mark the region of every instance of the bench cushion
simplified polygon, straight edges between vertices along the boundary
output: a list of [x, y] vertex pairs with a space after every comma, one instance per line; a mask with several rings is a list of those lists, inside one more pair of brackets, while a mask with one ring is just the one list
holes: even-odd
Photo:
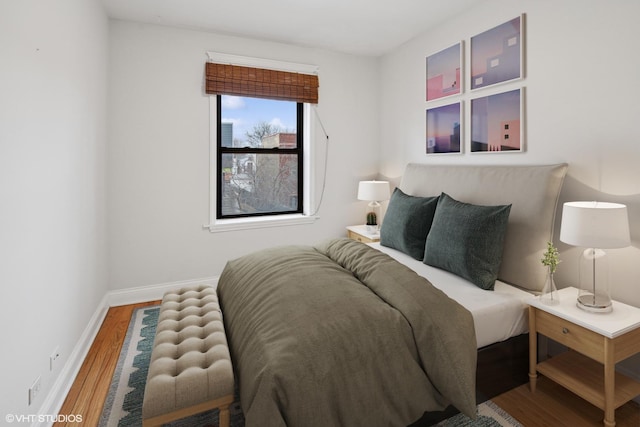
[[196, 286], [168, 292], [163, 297], [148, 374], [143, 405], [143, 418], [146, 419], [221, 398], [233, 394], [234, 380], [232, 367], [220, 309], [215, 289], [209, 286]]

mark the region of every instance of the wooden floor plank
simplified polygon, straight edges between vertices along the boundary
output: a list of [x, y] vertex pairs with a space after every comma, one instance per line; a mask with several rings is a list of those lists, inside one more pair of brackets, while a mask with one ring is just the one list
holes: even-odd
[[[124, 340], [133, 311], [144, 306], [159, 304], [160, 300], [151, 302], [110, 308], [60, 411], [64, 415], [83, 415], [83, 425], [97, 425], [103, 406], [108, 394], [110, 384]], [[498, 405], [510, 414], [526, 427], [558, 427], [562, 426], [601, 427], [604, 412], [546, 378], [540, 375], [536, 393], [531, 393], [527, 385], [523, 385], [492, 399]], [[629, 402], [616, 410], [617, 427], [640, 427], [640, 405], [634, 402]], [[67, 427], [66, 423], [56, 423], [55, 427]], [[69, 427], [79, 425], [76, 423], [68, 423]]]

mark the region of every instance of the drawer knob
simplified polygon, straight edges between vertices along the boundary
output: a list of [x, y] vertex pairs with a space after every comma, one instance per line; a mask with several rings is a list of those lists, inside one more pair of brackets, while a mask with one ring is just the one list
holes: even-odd
[[565, 327], [562, 328], [562, 333], [564, 334], [568, 334], [569, 332], [569, 330]]

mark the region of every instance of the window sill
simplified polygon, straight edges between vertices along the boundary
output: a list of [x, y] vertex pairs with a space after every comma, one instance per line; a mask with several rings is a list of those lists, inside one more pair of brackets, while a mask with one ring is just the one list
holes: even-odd
[[203, 228], [208, 229], [211, 233], [254, 229], [309, 224], [313, 223], [320, 217], [316, 216], [309, 216], [298, 214], [293, 215], [287, 215], [263, 217], [241, 218], [216, 220], [211, 224], [204, 225]]

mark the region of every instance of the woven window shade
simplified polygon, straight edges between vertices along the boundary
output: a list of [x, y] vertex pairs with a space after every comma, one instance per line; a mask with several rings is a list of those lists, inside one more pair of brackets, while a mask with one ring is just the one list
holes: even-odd
[[318, 104], [318, 76], [314, 75], [241, 66], [213, 63], [208, 62], [205, 69], [206, 77], [206, 94], [246, 96]]

